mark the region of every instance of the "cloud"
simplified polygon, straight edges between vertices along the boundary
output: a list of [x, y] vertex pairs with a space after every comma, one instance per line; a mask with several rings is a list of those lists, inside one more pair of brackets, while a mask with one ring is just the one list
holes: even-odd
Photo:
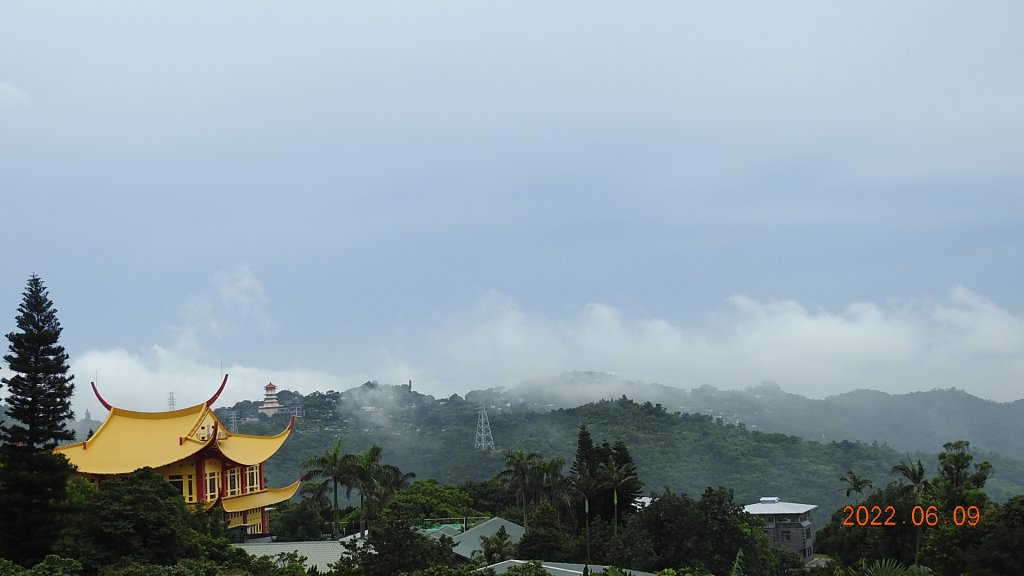
[[123, 349], [91, 350], [72, 360], [72, 371], [76, 376], [77, 390], [75, 402], [76, 417], [81, 418], [87, 408], [97, 417], [103, 410], [89, 388], [88, 382], [95, 380], [101, 393], [108, 402], [118, 407], [146, 411], [158, 411], [168, 408], [169, 394], [173, 393], [177, 408], [194, 405], [206, 401], [217, 390], [224, 373], [230, 374], [228, 384], [216, 406], [228, 406], [243, 400], [255, 400], [262, 397], [263, 387], [267, 382], [273, 381], [285, 389], [309, 393], [317, 390], [342, 389], [362, 383], [362, 375], [341, 377], [310, 370], [276, 370], [271, 368], [234, 365], [224, 367], [222, 372], [219, 366], [200, 362], [190, 354], [156, 346], [140, 352], [131, 352]]
[[[304, 394], [318, 390], [344, 390], [372, 379], [395, 385], [413, 379], [416, 389], [439, 397], [494, 386], [513, 386], [524, 381], [576, 370], [608, 372], [625, 378], [690, 388], [706, 384], [725, 389], [743, 388], [767, 380], [777, 381], [785, 390], [816, 398], [864, 387], [895, 393], [956, 387], [985, 398], [1006, 401], [1022, 398], [1018, 375], [1024, 372], [1024, 319], [965, 287], [957, 286], [943, 299], [926, 299], [885, 303], [855, 302], [838, 311], [809, 308], [795, 301], [762, 301], [734, 295], [701, 326], [684, 326], [662, 318], [634, 316], [605, 303], [591, 303], [559, 319], [525, 310], [513, 298], [497, 293], [486, 294], [473, 306], [445, 316], [415, 336], [421, 344], [403, 356], [383, 348], [358, 371], [344, 374], [238, 363], [222, 368], [232, 376], [219, 405], [260, 398], [266, 381]], [[100, 410], [86, 384], [96, 378], [106, 399], [115, 405], [142, 410], [165, 410], [169, 392], [174, 392], [178, 407], [203, 402], [215, 391], [223, 370], [191, 345], [167, 348], [155, 345], [134, 353], [123, 349], [91, 350], [73, 359], [72, 366], [80, 387], [75, 410]], [[244, 270], [217, 284], [232, 295], [225, 300], [262, 311], [258, 286]]]
[[31, 98], [28, 92], [16, 85], [6, 82], [0, 81], [0, 109], [5, 108], [13, 108], [25, 106], [31, 103]]
[[217, 388], [225, 372], [230, 375], [229, 384], [220, 401], [220, 406], [261, 396], [263, 385], [275, 379], [286, 389], [308, 392], [362, 382], [361, 375], [339, 378], [311, 370], [289, 370], [246, 366], [236, 363], [224, 367], [218, 360], [224, 340], [268, 333], [273, 327], [266, 310], [269, 299], [261, 282], [247, 264], [213, 273], [208, 291], [193, 296], [181, 307], [181, 322], [172, 329], [171, 344], [152, 344], [137, 350], [118, 348], [88, 350], [72, 359], [72, 370], [78, 383], [75, 405], [80, 417], [86, 409], [101, 410], [87, 383], [95, 380], [107, 401], [117, 406], [146, 411], [161, 410], [167, 408], [169, 394], [174, 393], [178, 407], [197, 404], [209, 398]]
[[212, 277], [212, 292], [193, 296], [184, 306], [182, 311], [183, 323], [176, 328], [177, 336], [176, 348], [190, 348], [197, 351], [203, 348], [204, 342], [211, 339], [220, 340], [243, 331], [269, 332], [273, 325], [266, 311], [269, 299], [261, 282], [248, 265], [240, 265], [231, 269], [218, 271]]
[[231, 270], [219, 272], [214, 276], [220, 303], [228, 310], [242, 318], [256, 320], [263, 325], [269, 321], [265, 314], [265, 310], [268, 300], [266, 293], [261, 282], [253, 273], [248, 265], [242, 265]]
[[965, 287], [956, 287], [945, 299], [885, 304], [854, 302], [839, 311], [810, 309], [794, 301], [760, 301], [736, 295], [702, 327], [684, 327], [661, 318], [631, 317], [607, 304], [591, 303], [570, 319], [557, 320], [523, 311], [510, 299], [491, 294], [470, 314], [454, 318], [436, 331], [430, 356], [437, 359], [433, 372], [444, 372], [466, 388], [514, 384], [529, 378], [547, 376], [570, 370], [591, 370], [687, 388], [708, 384], [723, 388], [741, 388], [767, 380], [776, 380], [787, 390], [816, 398], [864, 387], [895, 393], [954, 386], [989, 399], [1006, 400], [1022, 398], [1018, 377], [1024, 367], [1024, 320]]

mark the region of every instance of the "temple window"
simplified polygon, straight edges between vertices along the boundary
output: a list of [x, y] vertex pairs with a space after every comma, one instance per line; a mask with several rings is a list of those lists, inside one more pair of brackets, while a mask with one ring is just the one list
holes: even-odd
[[259, 465], [246, 467], [246, 482], [247, 492], [255, 492], [259, 491]]
[[191, 503], [195, 502], [196, 500], [194, 477], [191, 475], [174, 475], [167, 477], [169, 483], [176, 487], [186, 502]]
[[241, 486], [241, 468], [233, 468], [228, 470], [226, 474], [227, 486], [227, 496], [236, 496], [240, 494]]
[[206, 498], [208, 501], [212, 501], [216, 500], [219, 494], [220, 484], [219, 477], [219, 473], [215, 471], [206, 473]]

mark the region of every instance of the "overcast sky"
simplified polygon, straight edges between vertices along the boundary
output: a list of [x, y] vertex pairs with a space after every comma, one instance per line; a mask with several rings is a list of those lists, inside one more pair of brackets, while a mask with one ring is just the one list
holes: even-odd
[[0, 328], [9, 332], [29, 274], [42, 276], [58, 309], [78, 388], [77, 411], [102, 413], [87, 387], [94, 378], [115, 406], [162, 410], [173, 391], [180, 407], [207, 399], [226, 370], [232, 375], [222, 403], [259, 396], [266, 381], [301, 392], [345, 388], [373, 378], [443, 396], [578, 369], [673, 385], [742, 388], [772, 379], [789, 391], [817, 397], [863, 387], [898, 392], [954, 386], [1001, 402], [1024, 397], [1024, 69], [1024, 5], [1018, 2], [443, 2], [0, 2]]

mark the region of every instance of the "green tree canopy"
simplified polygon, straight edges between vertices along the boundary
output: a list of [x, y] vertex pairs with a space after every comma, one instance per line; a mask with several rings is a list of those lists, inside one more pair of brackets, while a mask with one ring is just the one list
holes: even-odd
[[63, 555], [79, 559], [85, 564], [94, 568], [125, 562], [164, 565], [171, 565], [183, 558], [200, 558], [202, 554], [200, 531], [201, 519], [186, 507], [178, 490], [150, 468], [144, 468], [125, 476], [104, 481], [65, 531], [56, 549]]
[[66, 496], [66, 483], [73, 470], [64, 456], [53, 454], [50, 450], [62, 442], [72, 440], [75, 436], [66, 424], [73, 415], [70, 405], [74, 377], [68, 375], [68, 355], [58, 342], [62, 329], [47, 291], [41, 279], [33, 274], [29, 280], [16, 316], [18, 330], [7, 334], [9, 352], [3, 358], [14, 375], [1, 381], [7, 386], [6, 409], [8, 420], [0, 429], [0, 511], [0, 555], [24, 565], [34, 564], [48, 554], [60, 528], [60, 518]]
[[417, 518], [454, 518], [468, 516], [481, 516], [481, 513], [473, 509], [473, 500], [469, 493], [459, 487], [442, 485], [434, 479], [416, 481], [394, 497], [394, 502], [407, 506], [411, 513]]
[[316, 495], [324, 494], [329, 487], [332, 495], [331, 524], [332, 538], [336, 539], [339, 535], [338, 521], [339, 511], [339, 488], [344, 485], [348, 495], [355, 484], [355, 470], [351, 456], [346, 454], [342, 450], [341, 438], [338, 438], [331, 449], [323, 453], [314, 455], [302, 462], [301, 466], [304, 472], [304, 479], [312, 481], [319, 481], [316, 491]]
[[9, 389], [6, 399], [8, 423], [0, 429], [0, 440], [23, 446], [29, 449], [51, 449], [60, 443], [74, 439], [74, 433], [66, 426], [73, 415], [71, 408], [71, 397], [74, 390], [73, 376], [69, 375], [68, 355], [58, 341], [62, 331], [54, 306], [41, 279], [33, 274], [29, 279], [16, 319], [18, 330], [7, 334], [10, 352], [3, 357], [14, 376], [0, 380]]

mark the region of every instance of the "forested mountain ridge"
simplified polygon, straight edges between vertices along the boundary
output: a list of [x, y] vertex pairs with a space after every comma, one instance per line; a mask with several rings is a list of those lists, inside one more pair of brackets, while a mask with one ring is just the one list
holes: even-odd
[[785, 391], [776, 383], [768, 382], [741, 390], [720, 390], [711, 386], [703, 386], [688, 390], [664, 385], [624, 380], [608, 374], [591, 372], [570, 372], [556, 377], [534, 380], [502, 393], [504, 397], [545, 406], [566, 408], [621, 395], [623, 389], [638, 402], [660, 403], [671, 411], [709, 414], [726, 422], [743, 422], [749, 428], [783, 433], [826, 442], [843, 440], [884, 443], [898, 450], [934, 452], [948, 439], [967, 439], [977, 450], [998, 453], [1024, 461], [1024, 400], [1000, 403], [978, 398], [958, 389], [940, 389], [902, 394], [890, 394], [874, 390], [861, 389], [821, 399], [812, 399]]
[[[815, 442], [788, 435], [751, 429], [744, 424], [732, 424], [705, 414], [675, 413], [650, 402], [638, 403], [624, 397], [571, 408], [537, 411], [524, 403], [499, 402], [504, 397], [492, 390], [439, 399], [417, 393], [404, 386], [386, 386], [369, 383], [345, 392], [314, 393], [304, 397], [285, 391], [278, 393], [283, 405], [302, 406], [306, 414], [282, 449], [268, 463], [268, 482], [282, 486], [299, 476], [299, 463], [341, 438], [346, 451], [357, 453], [376, 443], [384, 448], [384, 460], [422, 478], [434, 478], [446, 484], [490, 478], [503, 467], [502, 452], [516, 448], [571, 460], [580, 423], [587, 425], [596, 442], [622, 440], [629, 446], [647, 491], [669, 487], [680, 492], [699, 495], [706, 486], [725, 486], [735, 491], [738, 502], [756, 502], [760, 496], [779, 496], [785, 500], [812, 503], [830, 511], [846, 500], [840, 479], [851, 469], [881, 486], [896, 478], [889, 469], [907, 456], [885, 445], [849, 441]], [[991, 459], [997, 473], [987, 488], [996, 501], [1024, 492], [1024, 464], [1003, 457], [979, 454], [979, 459]], [[245, 402], [217, 411], [222, 421], [229, 422], [228, 411], [237, 412], [240, 432], [266, 434], [280, 431], [288, 421], [284, 414], [269, 418], [257, 415], [257, 402]], [[498, 452], [491, 453], [473, 448], [480, 399], [489, 405], [490, 422]], [[922, 457], [928, 467], [933, 468], [941, 441]]]

